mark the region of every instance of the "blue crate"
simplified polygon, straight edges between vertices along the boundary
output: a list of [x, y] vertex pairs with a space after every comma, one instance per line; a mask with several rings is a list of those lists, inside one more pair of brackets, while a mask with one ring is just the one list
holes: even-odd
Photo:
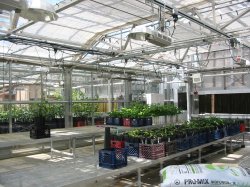
[[176, 147], [178, 151], [182, 151], [186, 150], [190, 148], [190, 137], [183, 137], [185, 138], [180, 138], [176, 140]]
[[125, 142], [125, 147], [127, 150], [127, 154], [128, 156], [132, 156], [139, 157], [139, 143], [137, 143]]
[[200, 145], [204, 144], [208, 142], [207, 135], [207, 133], [206, 132], [202, 132], [198, 134], [198, 144]]
[[229, 125], [227, 129], [227, 134], [230, 136], [240, 133], [240, 125], [238, 124], [232, 124], [234, 125]]
[[228, 135], [227, 131], [228, 133], [227, 128], [228, 127], [223, 127], [221, 130], [221, 137], [224, 138], [222, 137], [227, 137]]
[[113, 125], [113, 118], [111, 117], [106, 117], [106, 124], [109, 125]]
[[115, 169], [120, 168], [126, 166], [127, 166], [127, 153], [125, 148], [119, 149], [112, 148], [110, 149], [103, 149], [99, 150], [99, 166], [102, 167], [111, 169]]
[[213, 131], [212, 134], [214, 140], [217, 140], [221, 138], [221, 130], [219, 129], [217, 129]]
[[137, 127], [144, 126], [145, 120], [144, 118], [132, 118], [131, 121], [131, 126], [133, 127]]
[[190, 148], [195, 147], [199, 145], [199, 135], [197, 134], [192, 135], [194, 136], [190, 136], [189, 140], [189, 144]]

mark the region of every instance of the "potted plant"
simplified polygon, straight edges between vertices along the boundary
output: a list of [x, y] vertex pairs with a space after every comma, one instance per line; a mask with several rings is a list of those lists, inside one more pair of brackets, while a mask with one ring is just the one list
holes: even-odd
[[106, 123], [107, 125], [111, 125], [122, 126], [122, 112], [115, 110], [113, 111], [108, 113], [109, 115], [110, 116], [106, 118]]
[[9, 116], [8, 112], [7, 112], [2, 109], [0, 112], [0, 133], [8, 133], [9, 131], [9, 126], [8, 128], [9, 120]]
[[30, 106], [30, 110], [31, 109], [34, 121], [34, 125], [31, 129], [30, 132], [30, 138], [38, 139], [41, 138], [45, 138], [50, 137], [50, 129], [48, 125], [45, 125], [45, 121], [47, 116], [49, 116], [48, 113], [49, 113], [48, 106], [48, 102], [44, 100], [43, 100], [39, 103], [35, 103]]

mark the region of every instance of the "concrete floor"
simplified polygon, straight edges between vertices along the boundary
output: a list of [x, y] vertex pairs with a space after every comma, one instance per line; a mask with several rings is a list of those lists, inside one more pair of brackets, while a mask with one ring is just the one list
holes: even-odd
[[[102, 172], [107, 172], [107, 169], [97, 171], [100, 173], [94, 173], [94, 166], [87, 163], [98, 161], [98, 157], [97, 151], [95, 156], [93, 157], [92, 146], [87, 146], [83, 148], [78, 148], [76, 152], [78, 156], [76, 160], [66, 156], [51, 158], [49, 153], [45, 153], [26, 156], [0, 160], [0, 186], [8, 187], [45, 186], [69, 186], [74, 187], [78, 186], [85, 187], [112, 187], [110, 186], [121, 187], [136, 186], [137, 178], [136, 173], [122, 173], [122, 175], [116, 176], [112, 176], [107, 173], [107, 178], [95, 181]], [[223, 153], [215, 155], [202, 161], [209, 163], [223, 163], [244, 165], [246, 167], [250, 167], [250, 135], [248, 134], [245, 143], [246, 147], [239, 149], [232, 153], [225, 155]], [[159, 166], [156, 166], [142, 171], [142, 186], [146, 187], [153, 186], [159, 186], [160, 182], [159, 170]], [[88, 182], [82, 182], [82, 178], [90, 174], [93, 180], [88, 180]], [[180, 164], [181, 160], [175, 160], [170, 163], [166, 163], [166, 165], [173, 164]], [[103, 148], [102, 144], [96, 145], [96, 150]], [[72, 184], [72, 181], [79, 181], [79, 183]]]

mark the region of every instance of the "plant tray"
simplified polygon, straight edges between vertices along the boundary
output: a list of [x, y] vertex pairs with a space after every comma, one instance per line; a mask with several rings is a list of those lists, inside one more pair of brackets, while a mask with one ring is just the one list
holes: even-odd
[[127, 150], [127, 154], [128, 156], [132, 156], [139, 157], [139, 143], [135, 143], [125, 142], [125, 147]]
[[127, 154], [126, 149], [116, 149], [113, 148], [109, 149], [103, 149], [99, 150], [99, 166], [102, 167], [112, 169], [120, 168], [126, 166], [127, 166]]
[[142, 158], [155, 160], [156, 159], [161, 158], [165, 156], [165, 145], [164, 143], [161, 143], [157, 144], [139, 144], [139, 157]]
[[165, 145], [165, 151], [166, 155], [170, 155], [176, 153], [176, 141], [172, 141], [170, 142], [166, 142]]
[[111, 141], [111, 148], [124, 148], [125, 146], [125, 142], [124, 141], [112, 140]]

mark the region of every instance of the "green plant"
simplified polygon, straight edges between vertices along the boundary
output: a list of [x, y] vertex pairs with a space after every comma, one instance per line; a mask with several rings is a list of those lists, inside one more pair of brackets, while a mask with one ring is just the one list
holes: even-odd
[[[87, 117], [94, 113], [95, 112], [97, 112], [98, 107], [97, 103], [92, 102], [88, 102], [89, 98], [85, 96], [85, 94], [81, 91], [77, 89], [74, 89], [72, 93], [72, 100], [75, 101], [87, 101], [85, 102], [77, 102], [73, 103], [72, 110], [74, 118], [75, 117]], [[93, 99], [97, 100], [99, 98], [97, 97]]]
[[50, 107], [49, 106], [48, 101], [42, 100], [42, 101], [38, 103], [34, 103], [30, 105], [30, 110], [32, 114], [33, 118], [42, 117], [47, 118], [47, 119], [51, 117], [53, 114], [50, 110], [49, 112]]
[[2, 122], [8, 122], [9, 117], [8, 112], [4, 111], [0, 111], [0, 122], [4, 123]]
[[110, 117], [118, 118], [122, 118], [123, 117], [122, 112], [116, 110], [108, 113]]
[[32, 113], [28, 106], [16, 106], [12, 107], [12, 117], [15, 118], [15, 121], [22, 122], [29, 122], [29, 123], [33, 121], [33, 118]]
[[172, 115], [176, 115], [181, 113], [181, 110], [177, 107], [175, 105], [169, 104], [164, 105], [160, 104], [154, 104], [152, 105], [151, 105], [149, 109], [148, 108], [150, 114], [155, 117], [156, 116], [161, 116]]

